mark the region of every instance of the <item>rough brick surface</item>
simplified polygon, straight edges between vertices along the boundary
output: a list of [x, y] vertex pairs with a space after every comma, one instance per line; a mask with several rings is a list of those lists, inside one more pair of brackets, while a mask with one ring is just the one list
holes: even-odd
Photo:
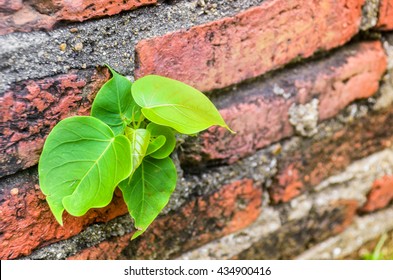
[[387, 206], [393, 199], [393, 176], [384, 176], [384, 177], [375, 181], [368, 195], [366, 204], [361, 208], [361, 212], [370, 212], [378, 210], [383, 208]]
[[347, 200], [340, 200], [330, 206], [320, 209], [316, 209], [306, 217], [285, 224], [276, 231], [263, 238], [235, 257], [235, 259], [291, 259], [308, 248], [344, 230], [352, 221], [356, 213], [357, 205], [357, 201]]
[[120, 0], [100, 0], [96, 1], [92, 0], [70, 1], [66, 0], [51, 0], [45, 1], [35, 0], [23, 3], [20, 1], [8, 1], [4, 0], [0, 2], [0, 35], [18, 31], [21, 32], [26, 32], [43, 29], [47, 30], [52, 29], [55, 24], [60, 21], [84, 21], [88, 19], [117, 14], [123, 11], [134, 9], [144, 5], [155, 4], [158, 0], [130, 0], [126, 1]]
[[185, 151], [182, 155], [182, 161], [188, 165], [207, 161], [231, 163], [264, 147], [276, 141], [294, 134], [294, 130], [289, 120], [288, 112], [293, 104], [303, 104], [309, 102], [314, 98], [319, 98], [319, 115], [316, 119], [323, 120], [332, 117], [354, 100], [371, 96], [377, 91], [381, 79], [386, 69], [386, 56], [380, 42], [368, 42], [354, 45], [334, 53], [329, 57], [316, 62], [311, 62], [299, 67], [283, 71], [277, 74], [246, 85], [240, 86], [225, 97], [216, 101], [221, 113], [228, 124], [237, 134], [232, 134], [219, 127], [213, 127], [201, 134], [196, 143], [189, 143], [185, 145]]
[[[15, 176], [9, 176], [0, 181], [0, 213], [2, 217], [0, 224], [0, 259], [12, 259], [30, 254], [34, 249], [62, 240], [67, 239], [79, 233], [89, 225], [93, 223], [106, 222], [127, 213], [127, 208], [124, 203], [120, 192], [116, 192], [113, 201], [107, 207], [100, 209], [92, 209], [82, 217], [73, 217], [65, 213], [63, 216], [64, 224], [63, 228], [56, 222], [39, 188], [36, 169], [32, 168], [24, 171]], [[191, 201], [178, 212], [159, 217], [143, 236], [132, 243], [140, 245], [129, 249], [130, 254], [136, 250], [137, 255], [148, 257], [149, 254], [162, 256], [176, 253], [173, 251], [167, 252], [163, 244], [167, 242], [174, 243], [179, 250], [184, 250], [202, 242], [203, 243], [248, 226], [259, 216], [261, 209], [262, 192], [260, 188], [254, 185], [252, 180], [244, 179], [225, 186], [217, 192]], [[100, 249], [107, 258], [115, 258], [115, 253], [109, 254], [103, 252], [107, 249], [122, 251], [128, 244], [129, 238], [120, 237], [116, 242], [104, 242], [95, 247], [84, 250], [78, 258], [97, 258], [96, 251]], [[141, 252], [153, 245], [145, 244], [154, 240], [155, 253], [149, 249], [145, 254]], [[182, 233], [180, 239], [178, 233]], [[175, 251], [179, 253], [184, 251]]]
[[70, 71], [70, 73], [47, 78], [40, 80], [33, 80], [22, 82], [17, 84], [0, 96], [1, 111], [0, 122], [0, 132], [2, 136], [0, 140], [0, 177], [13, 173], [20, 169], [32, 166], [36, 164], [40, 155], [44, 140], [52, 128], [62, 119], [72, 115], [84, 115], [89, 113], [90, 106], [95, 94], [109, 77], [108, 70], [91, 70]]
[[285, 151], [279, 156], [278, 165], [279, 171], [269, 191], [273, 202], [286, 202], [305, 190], [311, 188], [330, 176], [344, 169], [350, 163], [355, 160], [360, 159], [392, 145], [393, 141], [393, 131], [385, 128], [392, 126], [393, 120], [393, 108], [388, 108], [390, 110], [368, 115], [342, 128], [334, 130], [331, 128], [321, 133], [332, 134], [322, 139], [304, 139], [293, 145], [289, 150]]
[[0, 12], [14, 12], [21, 9], [23, 6], [22, 0], [0, 0]]
[[358, 32], [361, 16], [361, 8], [364, 0], [313, 1], [304, 6], [304, 1], [268, 0], [258, 7], [252, 8], [235, 16], [192, 28], [186, 31], [179, 31], [159, 37], [141, 41], [136, 48], [139, 64], [135, 75], [139, 77], [153, 73], [177, 79], [192, 85], [203, 91], [226, 87], [244, 80], [258, 76], [268, 71], [279, 67], [298, 57], [308, 57], [318, 50], [329, 49], [342, 45]]
[[0, 181], [0, 255], [0, 259], [11, 259], [30, 254], [35, 248], [53, 243], [62, 240], [67, 239], [79, 233], [89, 224], [101, 222], [106, 222], [116, 217], [127, 213], [127, 209], [119, 190], [116, 194], [111, 204], [104, 208], [90, 210], [87, 214], [82, 217], [73, 217], [65, 213], [63, 217], [64, 223], [63, 227], [58, 224], [52, 214], [38, 185], [38, 179], [36, 173], [36, 169], [29, 169], [19, 173], [14, 177], [8, 177]]
[[376, 27], [377, 28], [381, 30], [393, 30], [393, 0], [381, 0], [378, 21]]
[[200, 197], [187, 204], [178, 211], [164, 216], [157, 219], [144, 234], [132, 242], [123, 252], [124, 258], [141, 259], [163, 259], [172, 258], [196, 246], [202, 245], [210, 241], [241, 229], [247, 227], [257, 219], [261, 211], [262, 197], [262, 191], [260, 187], [254, 185], [252, 180], [244, 179], [227, 185], [222, 188], [217, 192], [209, 196]]
[[67, 259], [75, 259], [163, 259], [172, 258], [187, 250], [228, 234], [239, 230], [248, 226], [256, 220], [260, 214], [262, 201], [262, 192], [260, 188], [254, 185], [252, 180], [244, 179], [224, 186], [218, 191], [212, 194], [197, 198], [192, 200], [177, 211], [158, 218], [148, 229], [144, 234], [133, 241], [129, 241], [131, 234], [109, 240], [101, 243], [93, 247], [85, 249], [77, 254]]

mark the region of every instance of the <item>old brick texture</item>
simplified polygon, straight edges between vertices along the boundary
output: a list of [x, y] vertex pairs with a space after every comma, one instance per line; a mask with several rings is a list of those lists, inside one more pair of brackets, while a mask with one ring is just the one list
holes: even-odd
[[278, 230], [263, 238], [259, 241], [255, 243], [249, 248], [237, 255], [234, 259], [291, 259], [309, 247], [322, 241], [344, 230], [352, 221], [356, 213], [357, 205], [357, 201], [347, 200], [334, 202], [331, 206], [320, 209], [316, 209], [306, 217], [288, 223], [284, 225]]
[[111, 204], [103, 208], [90, 210], [87, 214], [82, 217], [76, 218], [65, 213], [63, 217], [64, 225], [63, 227], [57, 223], [48, 206], [42, 193], [39, 188], [36, 169], [32, 168], [19, 173], [17, 176], [11, 176], [0, 181], [0, 233], [0, 259], [13, 259], [21, 256], [30, 254], [33, 249], [66, 239], [79, 233], [88, 225], [93, 223], [106, 222], [126, 213], [127, 213], [127, 208], [124, 202], [120, 191], [117, 191]]
[[304, 1], [268, 0], [258, 7], [252, 8], [233, 17], [227, 18], [192, 28], [145, 40], [140, 41], [136, 48], [139, 64], [136, 73], [136, 77], [154, 73], [183, 81], [203, 91], [226, 87], [231, 85], [260, 75], [270, 70], [278, 68], [296, 58], [301, 57], [309, 57], [319, 50], [327, 50], [342, 45], [358, 32], [361, 16], [361, 8], [364, 0], [311, 1], [305, 6]]
[[51, 130], [60, 120], [73, 115], [84, 115], [89, 114], [91, 103], [95, 95], [103, 84], [109, 79], [109, 74], [107, 70], [87, 69], [89, 70], [71, 71], [70, 73], [38, 80], [30, 80], [18, 83], [5, 92], [0, 94], [0, 109], [2, 113], [0, 117], [0, 132], [2, 136], [0, 139], [0, 177], [37, 164], [42, 148], [44, 140]]
[[187, 144], [182, 159], [186, 164], [198, 164], [198, 162], [225, 162], [232, 163], [240, 158], [251, 154], [261, 148], [294, 134], [294, 130], [289, 120], [288, 112], [293, 104], [303, 104], [309, 102], [313, 99], [320, 99], [318, 108], [320, 121], [333, 117], [342, 109], [352, 102], [357, 99], [370, 97], [378, 90], [379, 82], [386, 69], [387, 59], [380, 42], [369, 42], [354, 45], [336, 52], [329, 57], [316, 62], [311, 62], [299, 67], [283, 71], [248, 85], [238, 87], [225, 97], [218, 99], [216, 103], [220, 108], [220, 112], [228, 124], [237, 134], [232, 134], [219, 127], [213, 127], [200, 135], [197, 144], [191, 143]]
[[56, 23], [63, 21], [79, 21], [79, 22], [98, 17], [115, 15], [123, 11], [132, 10], [142, 6], [157, 3], [157, 0], [129, 0], [125, 1], [121, 0], [84, 0], [78, 1], [56, 0], [43, 0], [22, 1], [4, 0], [0, 2], [0, 35], [16, 32], [28, 32], [36, 30], [49, 30], [53, 28]]
[[361, 212], [370, 212], [378, 210], [383, 208], [387, 206], [393, 199], [393, 176], [385, 176], [375, 181], [368, 195], [367, 203], [361, 208]]
[[[263, 209], [261, 209], [262, 199], [262, 190], [249, 179], [243, 179], [229, 184], [222, 187], [218, 192], [192, 200], [178, 211], [170, 213], [157, 219], [141, 237], [135, 240], [130, 242], [123, 237], [117, 238], [113, 241], [104, 242], [94, 247], [85, 249], [80, 253], [69, 258], [71, 259], [101, 259], [103, 254], [106, 258], [159, 259], [165, 259], [174, 257], [185, 251], [236, 231], [246, 227], [253, 223], [258, 217]], [[107, 253], [113, 251], [117, 253]]]
[[353, 161], [367, 156], [392, 145], [393, 137], [393, 130], [385, 127], [390, 127], [393, 122], [393, 108], [389, 108], [388, 111], [376, 113], [362, 118], [339, 129], [331, 131], [332, 135], [323, 139], [306, 139], [300, 142], [300, 146], [296, 146], [282, 153], [278, 165], [279, 172], [270, 190], [271, 199], [275, 202], [287, 202], [304, 191], [315, 186], [323, 180], [341, 171]]

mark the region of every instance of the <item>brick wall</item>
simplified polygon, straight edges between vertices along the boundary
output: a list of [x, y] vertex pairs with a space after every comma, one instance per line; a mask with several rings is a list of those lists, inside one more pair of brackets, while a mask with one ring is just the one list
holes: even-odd
[[[0, 0], [0, 243], [0, 259], [246, 259], [343, 258], [358, 250], [361, 245], [393, 229], [393, 0], [288, 1], [276, 0], [225, 1], [221, 0], [67, 1], [18, 1]], [[176, 190], [164, 211], [142, 236], [131, 242], [133, 226], [120, 192], [116, 192], [111, 204], [104, 208], [91, 210], [80, 219], [65, 214], [63, 227], [56, 223], [39, 188], [36, 167], [45, 138], [56, 123], [67, 116], [88, 114], [93, 99], [99, 88], [110, 78], [105, 63], [132, 79], [154, 73], [184, 81], [205, 92], [216, 105], [229, 125], [238, 134], [231, 134], [220, 128], [213, 127], [197, 136], [182, 139], [173, 155], [181, 175]]]

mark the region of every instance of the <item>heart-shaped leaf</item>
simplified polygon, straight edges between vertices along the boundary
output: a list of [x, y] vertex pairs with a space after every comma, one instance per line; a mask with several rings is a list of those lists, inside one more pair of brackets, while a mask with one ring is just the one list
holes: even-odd
[[150, 154], [150, 156], [155, 158], [160, 159], [167, 157], [172, 153], [176, 145], [176, 140], [174, 131], [169, 127], [165, 126], [163, 126], [153, 123], [151, 123], [147, 125], [146, 129], [151, 132], [152, 137], [158, 137], [161, 135], [165, 136], [166, 140], [164, 145], [159, 149], [153, 153]]
[[132, 83], [126, 78], [118, 74], [112, 69], [108, 67], [110, 70], [113, 76], [99, 91], [96, 96], [92, 105], [91, 116], [95, 117], [101, 120], [111, 127], [115, 134], [115, 135], [122, 134], [127, 124], [131, 122], [133, 118], [136, 122], [139, 118], [141, 113], [140, 108], [133, 99], [131, 92]]
[[135, 227], [139, 230], [133, 235], [132, 240], [144, 232], [161, 211], [168, 202], [171, 195], [175, 188], [176, 184], [177, 174], [175, 166], [170, 158], [160, 159], [156, 159], [149, 157], [145, 157], [138, 169], [134, 173], [131, 180], [126, 184], [124, 180], [120, 185], [120, 189], [122, 190], [124, 199], [128, 207], [131, 217], [134, 219]]
[[214, 105], [204, 94], [194, 88], [176, 80], [154, 75], [148, 75], [137, 80], [132, 87], [132, 95], [137, 104], [142, 107], [142, 112], [145, 117], [153, 122], [164, 126], [168, 126], [184, 134], [195, 134], [214, 125], [218, 125], [226, 128], [230, 130]]
[[118, 183], [130, 175], [131, 169], [130, 142], [124, 135], [115, 136], [110, 127], [96, 118], [79, 116], [68, 118], [58, 123], [49, 135], [46, 141], [40, 158], [38, 170], [41, 190], [47, 197], [47, 201], [58, 222], [62, 225], [62, 214], [64, 210], [75, 216], [80, 216], [84, 214], [91, 208], [104, 207], [111, 201], [114, 190]]

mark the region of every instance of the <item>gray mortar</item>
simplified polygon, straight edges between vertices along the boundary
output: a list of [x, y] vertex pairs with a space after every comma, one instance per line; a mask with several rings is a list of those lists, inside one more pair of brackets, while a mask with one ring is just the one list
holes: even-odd
[[278, 211], [271, 207], [263, 206], [263, 212], [253, 224], [247, 228], [238, 232], [226, 236], [210, 243], [197, 249], [181, 255], [178, 259], [188, 260], [189, 259], [229, 259], [239, 253], [249, 248], [254, 243], [261, 239], [261, 237], [265, 236], [279, 229], [281, 225], [280, 219]]
[[362, 17], [360, 29], [363, 30], [367, 30], [374, 27], [377, 24], [379, 11], [380, 4], [380, 0], [367, 0], [362, 8]]
[[41, 260], [48, 259], [55, 260], [64, 259], [86, 248], [99, 244], [99, 243], [112, 237], [121, 236], [131, 232], [133, 224], [129, 215], [124, 215], [104, 224], [96, 224], [89, 227], [81, 233], [67, 240], [61, 241], [43, 248], [36, 250], [30, 255], [20, 259], [28, 259]]
[[[345, 110], [345, 114], [343, 113], [339, 115], [339, 120], [343, 123], [350, 123], [354, 121], [357, 118], [361, 117], [366, 116], [369, 111], [369, 107], [365, 105], [359, 104], [352, 104], [348, 106], [347, 106]], [[374, 103], [374, 98], [370, 98], [370, 104]], [[377, 111], [380, 109], [376, 110]]]
[[313, 259], [340, 259], [358, 250], [363, 244], [380, 236], [384, 233], [393, 230], [393, 207], [362, 217], [356, 217], [353, 223], [342, 233], [336, 236], [330, 238], [306, 251], [296, 258], [308, 260]]
[[228, 16], [232, 16], [248, 8], [261, 4], [265, 0], [205, 0], [205, 6], [198, 1], [177, 1], [172, 4], [164, 2], [156, 6], [148, 6], [107, 18], [69, 25], [49, 32], [16, 33], [0, 36], [0, 93], [5, 91], [12, 83], [29, 79], [37, 79], [58, 74], [66, 73], [71, 69], [90, 68], [107, 63], [124, 75], [132, 75], [135, 67], [134, 52], [136, 43], [143, 39], [159, 36], [170, 32], [187, 29], [193, 26], [217, 20]]
[[373, 107], [374, 110], [380, 110], [388, 107], [393, 104], [393, 34], [386, 37], [383, 43], [384, 48], [386, 52], [388, 59], [387, 72], [384, 77], [383, 77], [378, 96], [375, 99], [375, 104]]

